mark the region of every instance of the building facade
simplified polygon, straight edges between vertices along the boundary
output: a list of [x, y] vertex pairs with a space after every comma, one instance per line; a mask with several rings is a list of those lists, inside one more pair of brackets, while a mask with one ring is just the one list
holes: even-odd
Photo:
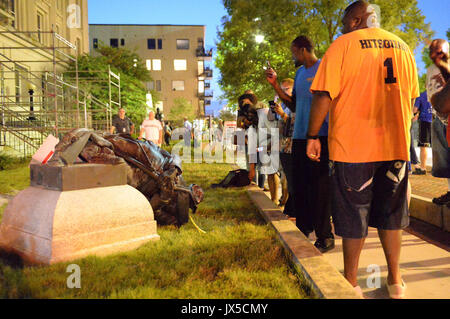
[[[50, 106], [61, 109], [61, 101], [68, 101], [65, 95], [59, 98], [58, 88], [65, 89], [55, 83], [61, 80], [60, 74], [67, 68], [69, 60], [80, 54], [89, 53], [88, 20], [88, 5], [87, 0], [0, 0], [0, 82], [1, 90], [0, 113], [0, 150], [10, 147], [16, 149], [29, 149], [21, 153], [27, 156], [38, 147], [48, 132], [43, 130], [46, 126], [55, 127], [55, 121], [45, 120], [39, 117], [39, 113], [43, 110], [50, 111]], [[77, 98], [75, 94], [71, 94], [71, 103]]]
[[157, 90], [160, 95], [160, 101], [154, 104], [148, 101], [148, 105], [152, 105], [154, 109], [158, 108], [162, 111], [166, 118], [174, 104], [176, 98], [183, 97], [191, 104], [198, 116], [204, 116], [206, 106], [210, 105], [213, 95], [211, 90], [212, 68], [206, 64], [212, 59], [212, 51], [205, 50], [205, 33], [206, 27], [202, 25], [117, 25], [89, 24], [90, 53], [95, 55], [95, 49], [102, 45], [128, 49], [134, 51], [144, 60], [153, 80], [145, 84], [148, 90]]

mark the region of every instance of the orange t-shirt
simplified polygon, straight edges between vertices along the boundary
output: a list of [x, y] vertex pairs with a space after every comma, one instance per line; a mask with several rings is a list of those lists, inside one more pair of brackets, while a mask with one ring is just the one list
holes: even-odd
[[311, 91], [325, 91], [329, 92], [332, 102], [330, 110], [329, 131], [329, 145], [330, 159], [335, 161], [353, 163], [359, 163], [396, 160], [409, 160], [410, 132], [412, 113], [412, 104], [411, 100], [419, 96], [419, 88], [417, 70], [414, 57], [409, 48], [400, 38], [389, 32], [379, 28], [368, 28], [351, 32], [340, 37], [334, 41], [327, 51], [321, 63], [311, 87]]

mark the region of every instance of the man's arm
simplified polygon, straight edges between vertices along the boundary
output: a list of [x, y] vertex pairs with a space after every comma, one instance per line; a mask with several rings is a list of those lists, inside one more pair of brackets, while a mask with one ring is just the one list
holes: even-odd
[[[317, 136], [330, 109], [331, 102], [331, 98], [328, 92], [324, 91], [314, 91], [313, 94], [310, 117], [309, 121], [308, 136]], [[316, 161], [320, 161], [321, 145], [319, 139], [307, 139], [307, 155], [311, 160]]]
[[290, 96], [285, 93], [281, 88], [277, 80], [277, 75], [275, 71], [271, 68], [270, 68], [265, 71], [267, 81], [269, 82], [276, 92], [277, 94], [285, 104], [292, 112], [296, 112], [296, 108], [295, 95]]
[[159, 137], [158, 144], [160, 145], [162, 144], [163, 134], [163, 130], [161, 126], [159, 132]]
[[431, 97], [431, 101], [433, 106], [436, 110], [437, 111], [441, 113], [450, 113], [450, 81], [448, 81], [442, 90], [435, 94]]

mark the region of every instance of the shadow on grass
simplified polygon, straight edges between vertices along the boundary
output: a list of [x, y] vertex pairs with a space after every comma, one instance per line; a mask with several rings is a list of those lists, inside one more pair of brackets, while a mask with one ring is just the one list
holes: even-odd
[[21, 257], [17, 254], [0, 249], [0, 264], [2, 264], [6, 266], [8, 266], [14, 269], [23, 269], [24, 267], [24, 263]]

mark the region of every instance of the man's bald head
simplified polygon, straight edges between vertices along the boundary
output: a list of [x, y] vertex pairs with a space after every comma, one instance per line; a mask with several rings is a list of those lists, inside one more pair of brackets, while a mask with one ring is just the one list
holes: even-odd
[[149, 120], [154, 120], [155, 118], [155, 113], [152, 111], [150, 111], [149, 114]]
[[351, 4], [346, 8], [344, 12], [344, 16], [342, 22], [344, 26], [343, 31], [344, 34], [360, 29], [367, 28], [367, 19], [372, 13], [368, 9], [370, 4], [366, 1], [360, 1], [355, 2]]

